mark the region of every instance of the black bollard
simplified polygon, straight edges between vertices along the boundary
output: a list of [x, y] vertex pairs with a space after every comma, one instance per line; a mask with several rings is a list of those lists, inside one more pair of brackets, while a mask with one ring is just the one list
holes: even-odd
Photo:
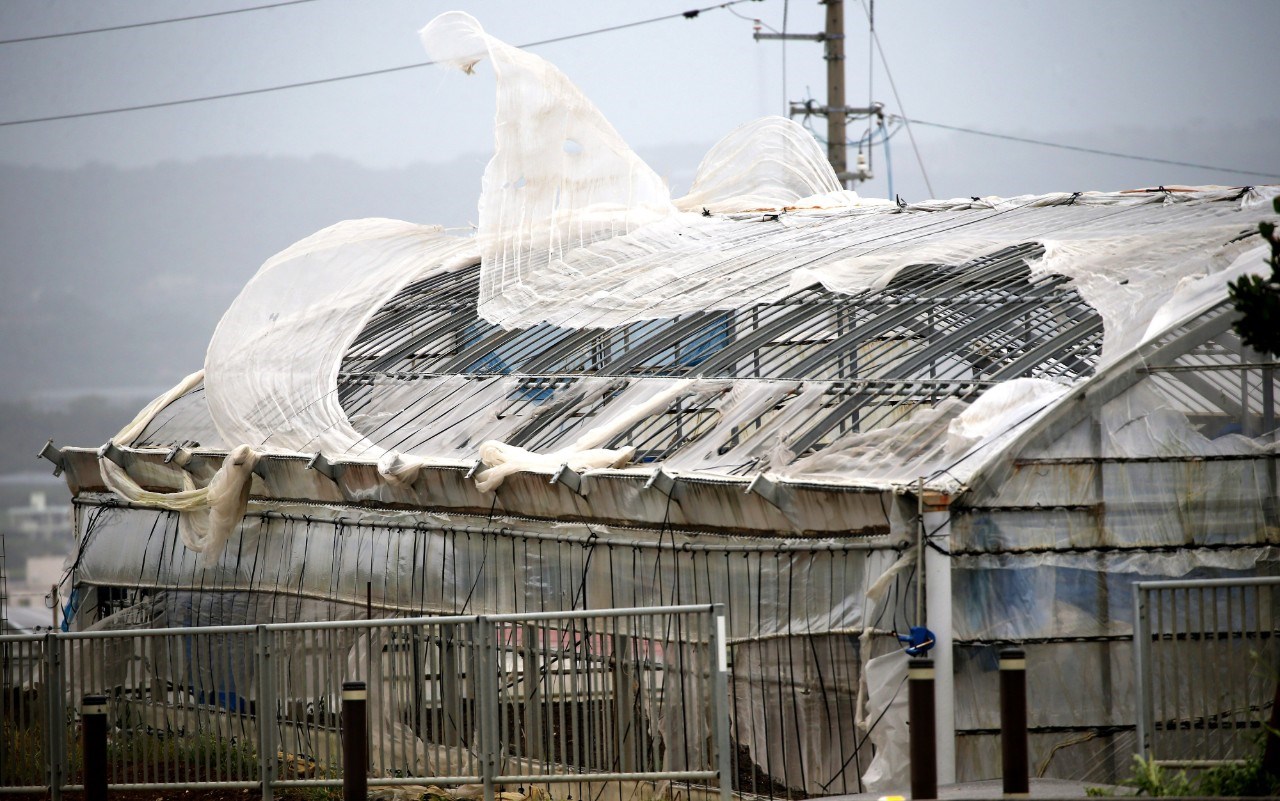
[[342, 684], [343, 790], [343, 801], [367, 801], [368, 749], [367, 684], [360, 681], [349, 681]]
[[84, 801], [106, 801], [108, 784], [107, 753], [107, 698], [103, 695], [84, 695], [82, 701], [82, 749]]
[[935, 672], [933, 659], [909, 659], [908, 670], [911, 792], [912, 799], [937, 799], [937, 777], [935, 695], [934, 686]]
[[999, 658], [1000, 690], [1000, 707], [1003, 791], [1005, 797], [1029, 797], [1029, 775], [1025, 654], [1021, 649], [1002, 649]]

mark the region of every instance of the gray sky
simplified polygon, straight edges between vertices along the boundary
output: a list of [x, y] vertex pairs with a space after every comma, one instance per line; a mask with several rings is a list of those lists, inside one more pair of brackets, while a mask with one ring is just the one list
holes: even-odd
[[[882, 0], [875, 4], [876, 25], [907, 113], [924, 120], [1098, 147], [1132, 145], [1122, 132], [1240, 129], [1277, 117], [1273, 94], [1279, 59], [1280, 3], [1270, 0], [1143, 0], [968, 1]], [[461, 6], [504, 40], [517, 44], [697, 8], [698, 0], [635, 2], [351, 2], [316, 0], [281, 8], [95, 35], [0, 45], [0, 117], [10, 120], [249, 89], [424, 61], [416, 31], [440, 11]], [[129, 167], [226, 154], [337, 155], [377, 168], [487, 153], [491, 135], [493, 79], [426, 68], [329, 85], [179, 107], [0, 129], [0, 160], [18, 164], [72, 167], [93, 161]], [[536, 48], [580, 85], [635, 148], [715, 140], [746, 119], [783, 110], [783, 99], [825, 92], [820, 44], [787, 43], [784, 93], [782, 44], [752, 41], [752, 23], [718, 9], [693, 20], [678, 19]], [[258, 5], [264, 0], [168, 2], [156, 0], [9, 0], [0, 7], [0, 29], [5, 39]], [[1172, 141], [1149, 142], [1149, 156], [1280, 173], [1276, 148], [1246, 153], [1210, 135], [1190, 153]], [[733, 11], [780, 29], [785, 7], [791, 32], [821, 30], [823, 9], [814, 0], [768, 0], [737, 5]], [[868, 42], [864, 4], [846, 0], [849, 102], [862, 103], [868, 96]], [[981, 140], [918, 128], [925, 166], [939, 174], [982, 151]], [[1044, 160], [1067, 161], [1082, 174], [1105, 176], [1114, 165], [1100, 157], [1034, 149]], [[899, 184], [912, 186], [919, 172], [904, 135], [893, 141]], [[1242, 175], [1171, 169], [1177, 180], [1228, 183], [1258, 181]], [[892, 111], [902, 111], [878, 62], [871, 94]], [[935, 183], [939, 195], [969, 192]], [[1248, 160], [1270, 154], [1271, 164]]]

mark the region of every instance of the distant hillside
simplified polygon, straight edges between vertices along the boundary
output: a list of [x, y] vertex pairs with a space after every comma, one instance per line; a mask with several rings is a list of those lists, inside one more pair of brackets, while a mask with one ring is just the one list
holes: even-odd
[[94, 447], [103, 443], [131, 420], [144, 403], [119, 400], [109, 401], [96, 397], [85, 397], [57, 406], [26, 401], [0, 400], [0, 476], [35, 473], [42, 474], [52, 472], [52, 465], [35, 457], [47, 439], [53, 438], [58, 446]]
[[421, 166], [395, 171], [373, 171], [339, 159], [281, 159], [245, 157], [163, 164], [149, 169], [121, 170], [97, 165], [70, 171], [0, 166], [0, 241], [5, 243], [0, 258], [0, 397], [18, 397], [41, 391], [93, 394], [97, 388], [164, 387], [201, 365], [205, 346], [219, 317], [247, 279], [267, 257], [309, 233], [343, 219], [380, 216], [464, 226], [474, 214], [482, 162]]

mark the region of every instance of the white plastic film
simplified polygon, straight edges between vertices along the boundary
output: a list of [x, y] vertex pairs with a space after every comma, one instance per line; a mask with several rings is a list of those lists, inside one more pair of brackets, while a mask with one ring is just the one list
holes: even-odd
[[[180, 512], [182, 523], [180, 530], [184, 544], [193, 551], [200, 552], [207, 563], [216, 560], [230, 537], [239, 525], [247, 507], [252, 471], [259, 457], [250, 447], [242, 445], [230, 452], [207, 486], [197, 487], [189, 473], [183, 471], [183, 489], [175, 492], [159, 492], [143, 489], [125, 468], [102, 455], [98, 459], [99, 470], [107, 487], [129, 502]], [[151, 402], [113, 438], [112, 442], [127, 446], [138, 437], [158, 412], [202, 383], [204, 370], [189, 375], [174, 387]]]
[[382, 451], [368, 452], [368, 443], [351, 425], [337, 398], [338, 374], [344, 354], [374, 312], [405, 285], [439, 271], [450, 270], [471, 260], [471, 241], [445, 234], [441, 228], [382, 219], [341, 222], [297, 243], [266, 262], [233, 303], [217, 327], [207, 353], [205, 390], [211, 418], [225, 441], [247, 443], [262, 451], [340, 454], [359, 448], [368, 458], [377, 459]]
[[479, 208], [479, 238], [483, 260], [479, 303], [487, 318], [499, 319], [507, 305], [522, 303], [531, 271], [563, 272], [559, 261], [573, 248], [592, 241], [624, 234], [643, 224], [666, 217], [674, 211], [664, 181], [635, 155], [595, 106], [553, 64], [488, 36], [474, 18], [460, 11], [439, 15], [420, 32], [422, 41], [432, 59], [470, 74], [480, 61], [491, 61], [497, 80], [497, 108], [495, 124], [495, 153], [485, 170]]
[[810, 133], [797, 123], [784, 117], [770, 116], [743, 124], [717, 143], [701, 161], [688, 195], [673, 201], [679, 209], [696, 212], [705, 209], [716, 214], [787, 208], [812, 204], [825, 206], [852, 205], [858, 200], [854, 192], [845, 194], [824, 152]]

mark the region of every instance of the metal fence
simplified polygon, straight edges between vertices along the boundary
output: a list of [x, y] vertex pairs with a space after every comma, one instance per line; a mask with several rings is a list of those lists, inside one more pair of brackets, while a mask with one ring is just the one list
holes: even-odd
[[674, 781], [700, 785], [728, 801], [730, 771], [727, 657], [723, 608], [706, 605], [513, 615], [429, 617], [385, 620], [63, 633], [0, 637], [3, 665], [1, 792], [47, 792], [53, 797], [82, 787], [78, 734], [80, 700], [88, 693], [108, 696], [108, 779], [113, 788], [260, 788], [264, 799], [280, 788], [342, 785], [341, 686], [347, 680], [368, 684], [370, 785], [482, 785], [488, 800], [505, 786], [542, 787], [550, 798], [595, 798], [611, 786], [639, 800]]
[[1204, 767], [1242, 760], [1256, 754], [1276, 697], [1280, 666], [1277, 637], [1280, 620], [1280, 577], [1144, 582], [1135, 583], [1135, 666], [1137, 701], [1137, 740], [1139, 753], [1161, 764], [1177, 767]]

